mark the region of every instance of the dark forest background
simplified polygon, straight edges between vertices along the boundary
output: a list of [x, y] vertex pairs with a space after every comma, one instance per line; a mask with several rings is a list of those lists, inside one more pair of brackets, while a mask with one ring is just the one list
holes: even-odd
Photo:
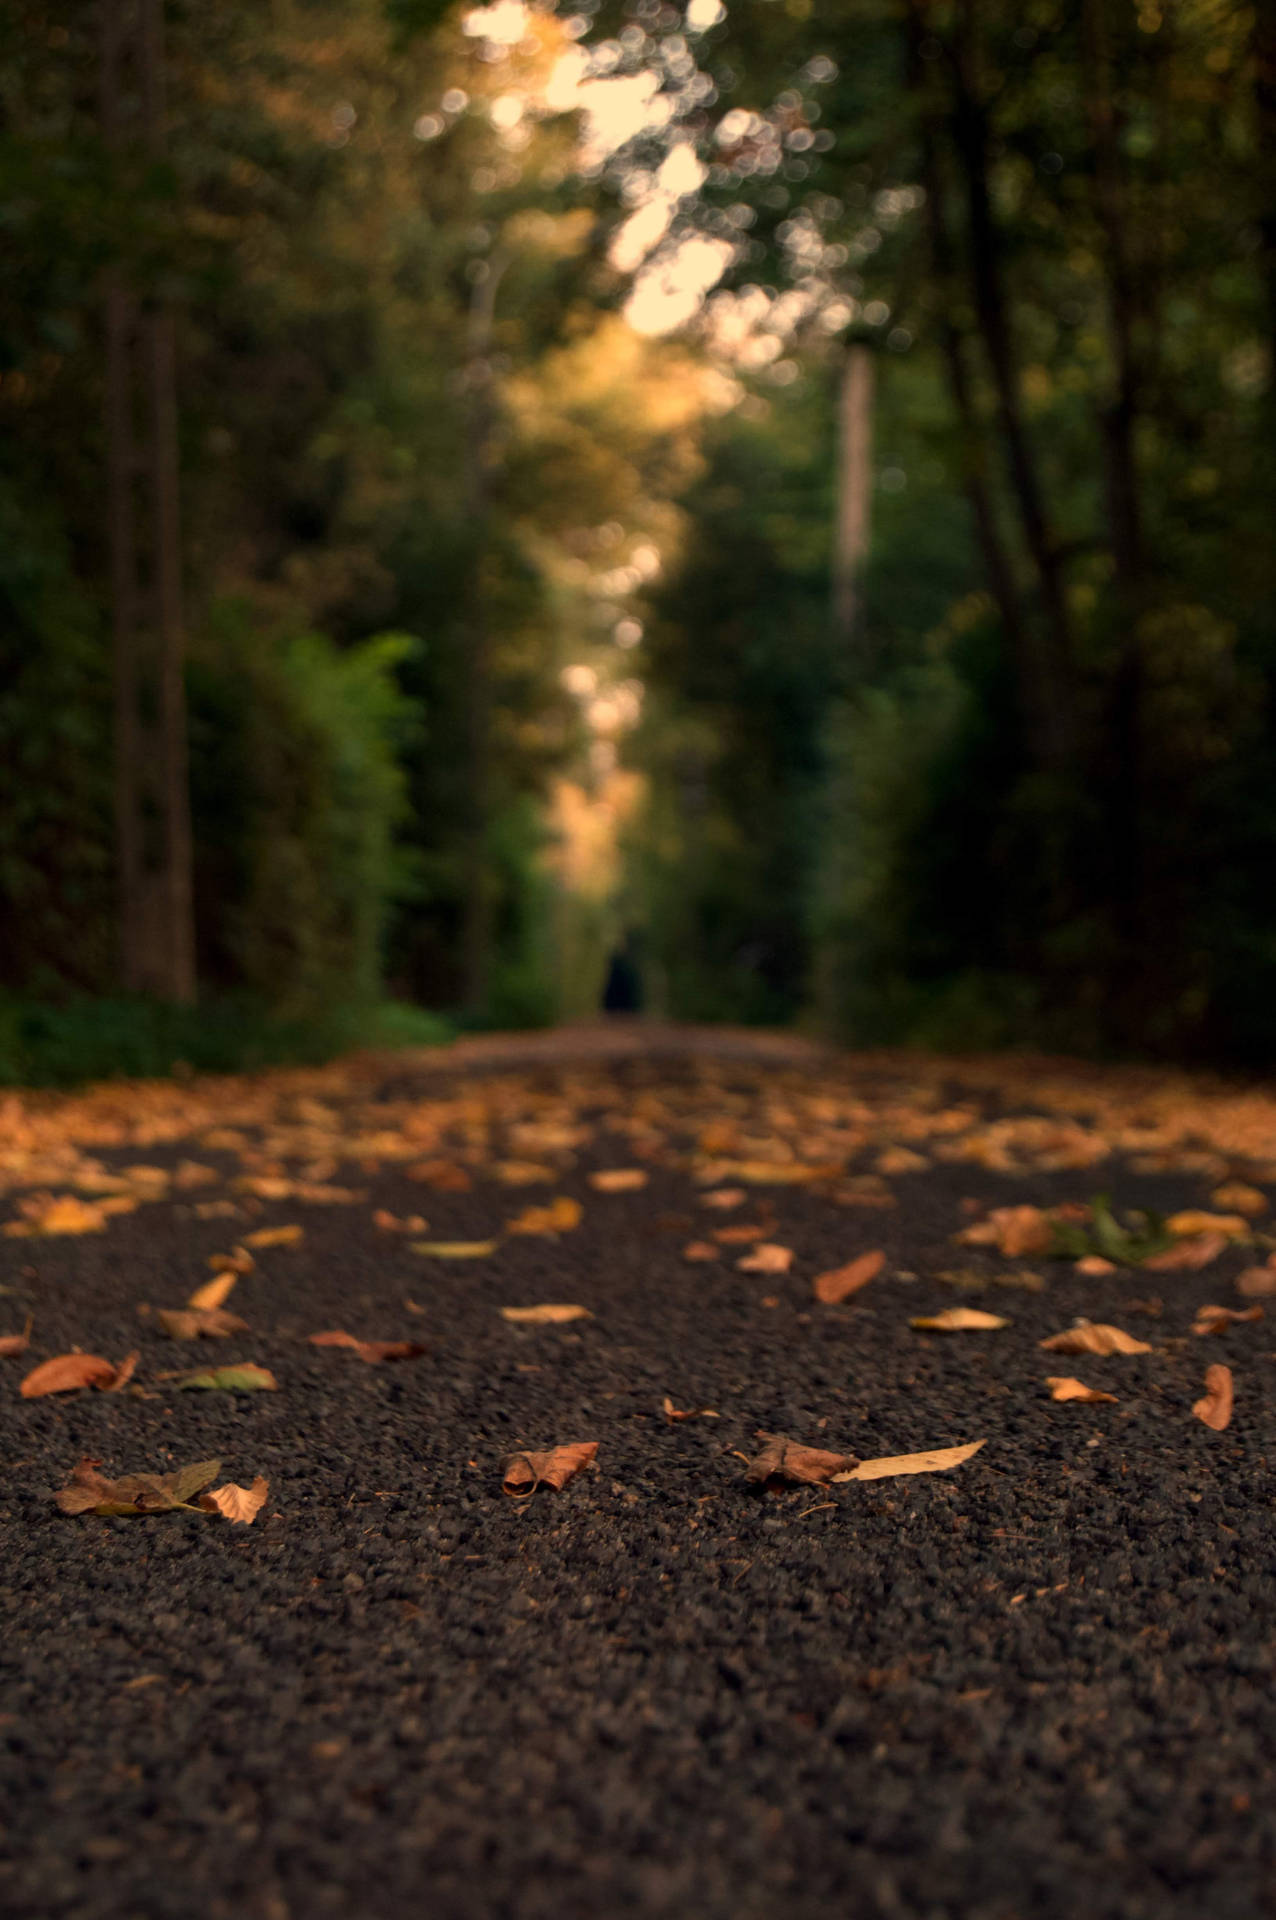
[[818, 1025], [857, 1044], [1024, 1045], [1268, 1067], [1276, 1050], [1276, 539], [1276, 25], [1267, 10], [1216, 0], [746, 0], [449, 8], [431, 0], [12, 0], [0, 20], [0, 1070], [9, 1082], [237, 1064], [589, 1014], [622, 946], [649, 1009], [682, 1018]]

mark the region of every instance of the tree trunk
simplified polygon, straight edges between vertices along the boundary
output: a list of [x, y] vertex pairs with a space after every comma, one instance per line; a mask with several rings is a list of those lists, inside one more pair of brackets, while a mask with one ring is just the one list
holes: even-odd
[[873, 351], [861, 341], [851, 341], [846, 348], [838, 395], [838, 463], [833, 575], [833, 620], [838, 635], [848, 647], [858, 640], [861, 615], [859, 581], [869, 550], [872, 478], [872, 439], [875, 366]]

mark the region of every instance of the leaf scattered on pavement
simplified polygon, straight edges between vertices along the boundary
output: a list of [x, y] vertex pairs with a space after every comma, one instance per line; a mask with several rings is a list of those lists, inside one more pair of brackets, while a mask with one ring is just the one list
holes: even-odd
[[228, 1520], [237, 1523], [251, 1525], [264, 1504], [268, 1494], [269, 1484], [266, 1478], [258, 1475], [247, 1489], [232, 1482], [201, 1494], [198, 1504], [207, 1511], [218, 1511]]
[[579, 1225], [583, 1211], [580, 1202], [568, 1196], [559, 1195], [547, 1204], [528, 1207], [523, 1213], [507, 1223], [506, 1232], [519, 1235], [553, 1235], [574, 1229]]
[[1232, 1324], [1258, 1321], [1264, 1318], [1264, 1308], [1258, 1303], [1247, 1309], [1239, 1310], [1220, 1305], [1209, 1304], [1198, 1307], [1191, 1331], [1196, 1335], [1206, 1335], [1219, 1333]]
[[269, 1370], [255, 1363], [242, 1363], [213, 1369], [198, 1369], [182, 1373], [159, 1375], [158, 1378], [169, 1381], [177, 1391], [195, 1390], [247, 1392], [278, 1389], [278, 1381]]
[[411, 1251], [429, 1257], [443, 1259], [475, 1259], [488, 1256], [495, 1252], [498, 1242], [494, 1239], [475, 1241], [433, 1241], [412, 1243]]
[[1103, 1323], [1094, 1323], [1082, 1318], [1074, 1326], [1038, 1343], [1043, 1350], [1068, 1354], [1087, 1353], [1100, 1355], [1144, 1353], [1152, 1351], [1150, 1344], [1137, 1339], [1117, 1327]]
[[1233, 1412], [1234, 1389], [1231, 1370], [1224, 1365], [1214, 1364], [1207, 1368], [1204, 1376], [1205, 1394], [1193, 1404], [1192, 1413], [1201, 1421], [1215, 1431], [1223, 1431], [1230, 1423]]
[[194, 1290], [187, 1301], [188, 1308], [197, 1312], [214, 1312], [221, 1308], [237, 1284], [239, 1273], [228, 1269]]
[[310, 1344], [323, 1347], [339, 1347], [351, 1350], [364, 1362], [372, 1364], [416, 1358], [428, 1351], [422, 1343], [413, 1341], [369, 1341], [358, 1338], [343, 1330], [330, 1330], [309, 1335]]
[[580, 1319], [593, 1317], [590, 1311], [579, 1305], [566, 1303], [545, 1303], [524, 1307], [505, 1306], [499, 1309], [503, 1318], [512, 1323], [529, 1325], [562, 1324]]
[[1276, 1293], [1276, 1255], [1272, 1255], [1265, 1265], [1245, 1269], [1238, 1277], [1235, 1284], [1239, 1293], [1246, 1298], [1265, 1297]]
[[964, 1245], [990, 1245], [1009, 1257], [1020, 1257], [1049, 1251], [1052, 1245], [1053, 1231], [1050, 1218], [1042, 1208], [1029, 1205], [999, 1207], [991, 1210], [986, 1218], [959, 1232], [955, 1238]]
[[216, 1476], [220, 1469], [220, 1460], [203, 1461], [165, 1474], [137, 1473], [111, 1480], [99, 1472], [100, 1461], [85, 1458], [78, 1463], [67, 1486], [54, 1497], [62, 1511], [69, 1514], [128, 1515], [184, 1509], [195, 1510], [192, 1498]]
[[156, 1309], [156, 1317], [168, 1334], [176, 1339], [191, 1340], [200, 1337], [221, 1338], [247, 1331], [247, 1323], [236, 1315], [221, 1307], [206, 1309], [190, 1307], [182, 1309]]
[[747, 1197], [746, 1189], [739, 1187], [723, 1187], [702, 1193], [700, 1197], [702, 1205], [721, 1210], [730, 1210], [744, 1203]]
[[40, 1364], [21, 1381], [20, 1390], [22, 1397], [34, 1398], [91, 1386], [103, 1391], [116, 1391], [123, 1387], [133, 1375], [139, 1356], [135, 1351], [117, 1364], [95, 1355], [72, 1353], [54, 1357]]
[[1266, 1195], [1256, 1187], [1240, 1181], [1230, 1181], [1211, 1191], [1210, 1198], [1213, 1205], [1227, 1211], [1238, 1213], [1252, 1219], [1266, 1213], [1269, 1204]]
[[816, 1299], [825, 1304], [835, 1305], [840, 1304], [861, 1290], [880, 1272], [885, 1262], [885, 1253], [879, 1249], [865, 1253], [843, 1266], [820, 1274], [813, 1281], [813, 1291]]
[[854, 1468], [859, 1464], [858, 1456], [808, 1447], [785, 1436], [772, 1434], [759, 1430], [756, 1437], [764, 1444], [748, 1463], [746, 1477], [751, 1483], [764, 1484], [776, 1481], [821, 1485], [827, 1485], [834, 1476]]
[[33, 1318], [29, 1315], [25, 1327], [21, 1333], [0, 1336], [0, 1357], [9, 1357], [18, 1356], [29, 1349]]
[[685, 1260], [701, 1263], [715, 1261], [721, 1257], [720, 1247], [711, 1242], [697, 1240], [688, 1243], [682, 1250], [682, 1256]]
[[1221, 1232], [1208, 1232], [1179, 1240], [1173, 1247], [1146, 1257], [1142, 1263], [1145, 1270], [1160, 1272], [1197, 1269], [1209, 1264], [1227, 1249], [1230, 1237]]
[[662, 1401], [662, 1409], [667, 1420], [671, 1422], [682, 1422], [700, 1419], [716, 1419], [721, 1416], [715, 1411], [707, 1408], [685, 1410], [676, 1408], [670, 1397], [666, 1394]]
[[648, 1183], [649, 1176], [646, 1170], [639, 1168], [617, 1168], [593, 1171], [588, 1176], [589, 1184], [598, 1191], [608, 1193], [631, 1191], [645, 1187]]
[[422, 1233], [428, 1230], [428, 1221], [422, 1215], [397, 1216], [384, 1209], [375, 1209], [372, 1215], [373, 1224], [379, 1232], [392, 1233]]
[[522, 1452], [509, 1456], [504, 1464], [502, 1485], [504, 1493], [518, 1497], [529, 1497], [541, 1484], [559, 1491], [584, 1468], [593, 1462], [598, 1449], [597, 1441], [559, 1446], [547, 1450]]
[[107, 1207], [102, 1203], [87, 1203], [72, 1195], [45, 1195], [31, 1195], [19, 1203], [22, 1218], [5, 1223], [3, 1233], [9, 1237], [47, 1237], [77, 1235], [104, 1231], [108, 1221]]
[[794, 1257], [793, 1250], [777, 1244], [764, 1242], [755, 1247], [753, 1251], [736, 1261], [737, 1270], [746, 1272], [785, 1273], [789, 1271]]
[[1086, 1403], [1115, 1403], [1118, 1398], [1114, 1394], [1090, 1387], [1075, 1377], [1063, 1376], [1047, 1376], [1046, 1382], [1052, 1400], [1060, 1402], [1069, 1401], [1078, 1401]]
[[1178, 1238], [1199, 1236], [1205, 1234], [1221, 1234], [1228, 1238], [1248, 1238], [1251, 1230], [1249, 1221], [1239, 1213], [1224, 1214], [1195, 1209], [1186, 1209], [1171, 1215], [1166, 1222], [1167, 1229]]
[[945, 1333], [998, 1330], [1010, 1324], [1008, 1318], [981, 1310], [959, 1306], [946, 1309], [935, 1315], [916, 1317], [910, 1320], [910, 1326], [917, 1330]]
[[243, 1244], [237, 1244], [231, 1251], [216, 1253], [210, 1257], [207, 1264], [214, 1273], [241, 1276], [254, 1270], [256, 1263], [253, 1255]]
[[967, 1461], [987, 1443], [984, 1438], [972, 1443], [900, 1456], [889, 1456], [863, 1461], [850, 1470], [832, 1475], [833, 1482], [866, 1481], [948, 1470]]
[[244, 1236], [243, 1244], [246, 1248], [255, 1249], [298, 1245], [304, 1237], [304, 1227], [299, 1224], [288, 1224], [258, 1229]]
[[1102, 1277], [1119, 1271], [1117, 1264], [1101, 1255], [1085, 1255], [1075, 1262], [1074, 1270], [1080, 1277]]

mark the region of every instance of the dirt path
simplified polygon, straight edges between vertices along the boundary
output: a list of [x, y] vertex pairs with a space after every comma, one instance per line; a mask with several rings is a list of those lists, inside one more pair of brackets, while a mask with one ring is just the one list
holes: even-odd
[[[1266, 1202], [1276, 1187], [1276, 1106], [1269, 1096], [1158, 1075], [1095, 1074], [1068, 1064], [833, 1059], [792, 1040], [604, 1029], [294, 1075], [8, 1102], [3, 1115], [0, 1335], [35, 1320], [30, 1352], [0, 1361], [1, 1907], [6, 1913], [127, 1920], [375, 1920], [421, 1910], [434, 1920], [803, 1919], [844, 1911], [873, 1920], [1142, 1920], [1270, 1915], [1275, 1826], [1271, 1709], [1276, 1345], [1270, 1318], [1192, 1332], [1201, 1305], [1262, 1306], [1236, 1282], [1269, 1255]], [[1078, 1272], [1075, 1262], [954, 1241], [997, 1206], [1075, 1207], [1103, 1191], [1115, 1208], [1231, 1212], [1221, 1248], [1199, 1268]], [[196, 1513], [68, 1517], [52, 1498], [84, 1455], [113, 1475], [219, 1457], [226, 1481], [270, 1480], [267, 1502], [251, 1527]], [[919, 1477], [758, 1488], [745, 1474], [759, 1429], [862, 1458], [984, 1441], [964, 1466]], [[155, 1310], [181, 1307], [216, 1257], [267, 1229], [295, 1226], [297, 1244], [260, 1245], [227, 1301], [248, 1330], [194, 1346], [166, 1336]], [[36, 1363], [76, 1347], [139, 1366], [125, 1389], [22, 1399], [17, 1384]], [[590, 1440], [597, 1460], [560, 1492], [502, 1493], [509, 1454]], [[1060, 1358], [1038, 1344], [1081, 1317], [1122, 1327], [1148, 1351]], [[179, 1391], [164, 1373], [235, 1362], [271, 1369], [278, 1392]], [[421, 1357], [377, 1366], [306, 1338], [323, 1329], [426, 1345]], [[814, 1277], [880, 1249], [881, 1271], [840, 1306], [814, 1298]], [[1221, 1432], [1192, 1415], [1211, 1362], [1235, 1375], [1236, 1414]], [[909, 1324], [959, 1305], [997, 1314], [1001, 1329], [943, 1336]], [[591, 1316], [540, 1326], [509, 1321], [502, 1307], [580, 1305]], [[1055, 1403], [1045, 1377], [1076, 1373], [1114, 1401]], [[486, 1256], [417, 1250], [493, 1239]]]

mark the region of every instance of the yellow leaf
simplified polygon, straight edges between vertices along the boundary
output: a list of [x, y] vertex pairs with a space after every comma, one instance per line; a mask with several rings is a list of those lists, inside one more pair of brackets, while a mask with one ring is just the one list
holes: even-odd
[[834, 1482], [865, 1481], [945, 1470], [961, 1464], [978, 1452], [987, 1441], [981, 1439], [975, 1442], [945, 1449], [931, 1450], [908, 1455], [884, 1457], [864, 1461], [851, 1470], [833, 1475]]
[[222, 1306], [236, 1285], [239, 1277], [235, 1271], [225, 1271], [199, 1287], [190, 1296], [187, 1304], [191, 1308], [202, 1311], [209, 1311]]
[[298, 1244], [303, 1239], [304, 1227], [298, 1224], [291, 1224], [259, 1229], [244, 1236], [243, 1245], [252, 1248], [262, 1248], [278, 1246], [290, 1246]]
[[584, 1318], [593, 1317], [589, 1310], [576, 1304], [549, 1303], [525, 1307], [501, 1307], [500, 1312], [507, 1321], [517, 1324], [561, 1324]]
[[589, 1174], [589, 1184], [599, 1191], [610, 1193], [637, 1190], [647, 1185], [649, 1176], [645, 1170], [637, 1168], [621, 1168], [597, 1171]]
[[250, 1525], [266, 1501], [269, 1482], [259, 1475], [248, 1489], [232, 1483], [210, 1490], [201, 1497], [199, 1504], [207, 1510], [218, 1510], [230, 1521]]
[[942, 1332], [997, 1330], [1010, 1324], [1008, 1318], [977, 1309], [954, 1306], [935, 1315], [914, 1318], [909, 1322], [913, 1329]]
[[1117, 1396], [1088, 1386], [1074, 1377], [1048, 1376], [1046, 1380], [1052, 1399], [1057, 1402], [1078, 1401], [1089, 1403], [1116, 1403]]
[[493, 1239], [481, 1241], [457, 1241], [413, 1242], [410, 1250], [426, 1256], [445, 1259], [459, 1258], [463, 1259], [485, 1257], [496, 1251], [497, 1241]]
[[1168, 1230], [1178, 1238], [1193, 1236], [1199, 1234], [1223, 1234], [1230, 1238], [1247, 1237], [1250, 1231], [1249, 1221], [1239, 1213], [1224, 1214], [1195, 1209], [1187, 1209], [1170, 1216], [1166, 1223]]

